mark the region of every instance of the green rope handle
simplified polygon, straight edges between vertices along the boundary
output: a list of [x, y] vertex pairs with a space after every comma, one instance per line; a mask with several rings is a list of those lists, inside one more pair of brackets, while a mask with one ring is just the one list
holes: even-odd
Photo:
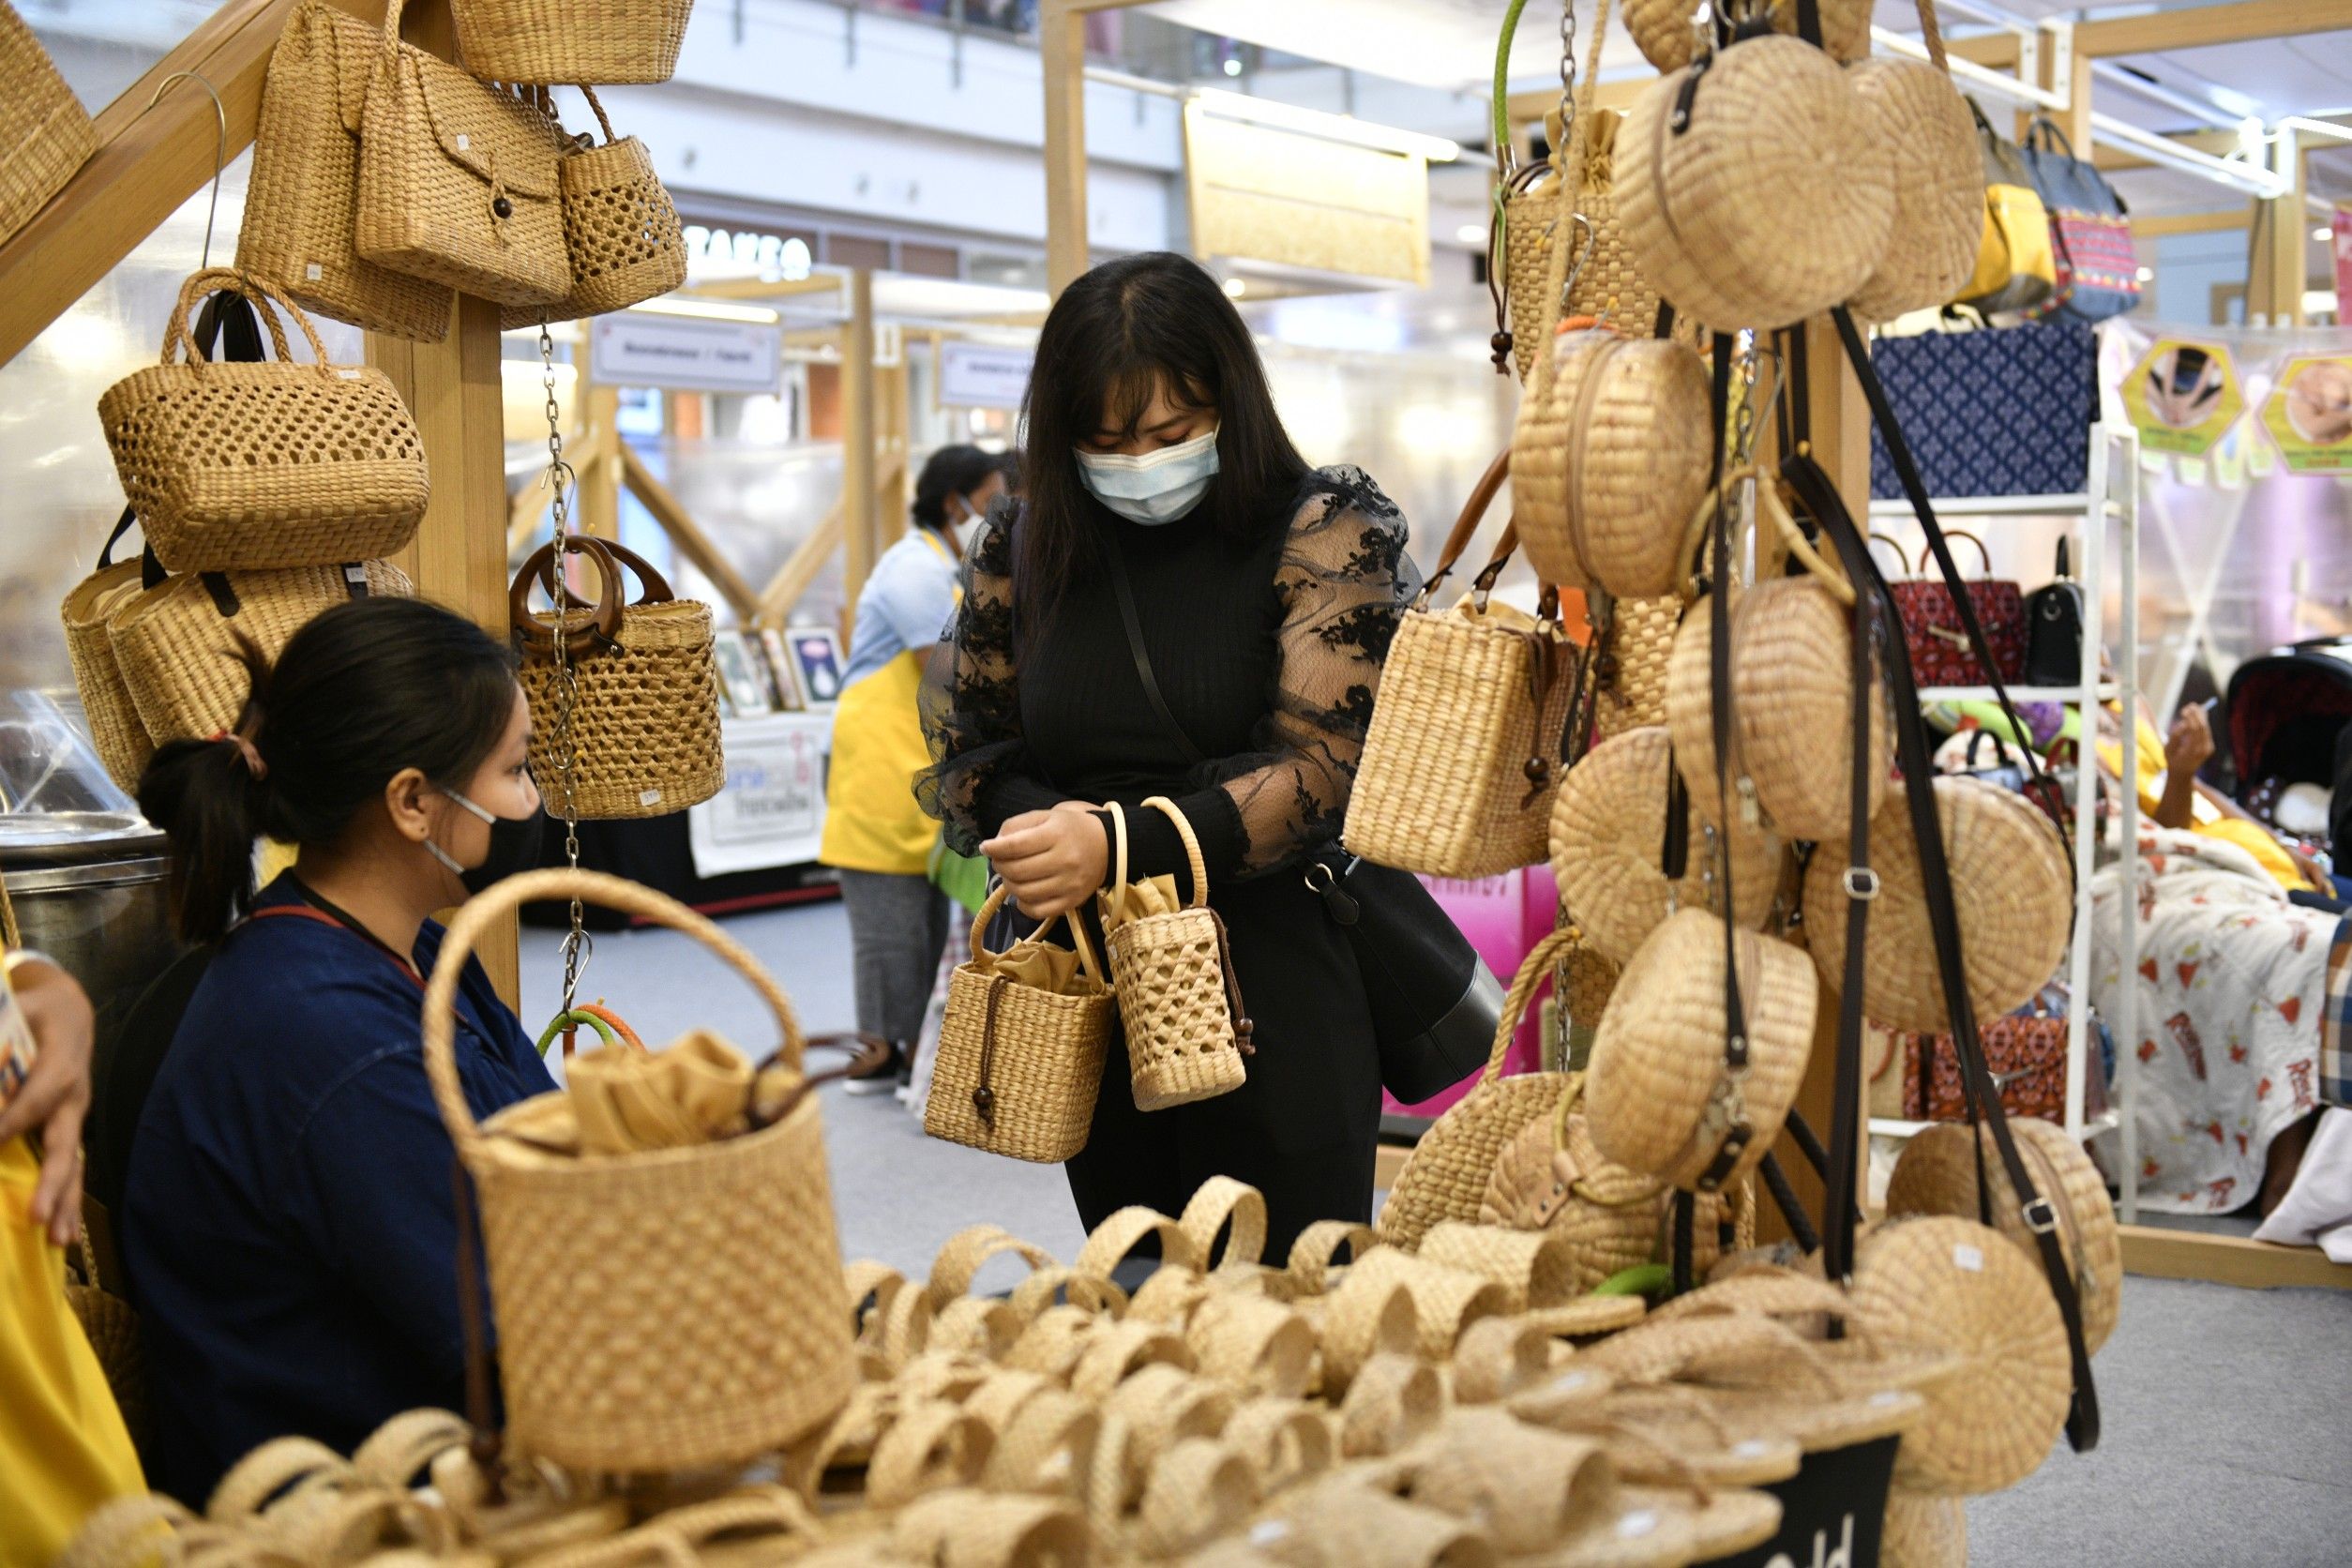
[[1508, 117], [1507, 84], [1509, 59], [1518, 21], [1528, 0], [1512, 0], [1501, 25], [1494, 68], [1491, 104], [1495, 149], [1498, 166], [1507, 173], [1506, 160], [1510, 158], [1512, 145]]
[[544, 1059], [557, 1035], [567, 1028], [576, 1028], [583, 1024], [593, 1028], [606, 1046], [618, 1045], [619, 1038], [611, 1025], [596, 1013], [581, 1007], [569, 1012], [558, 1014], [546, 1027], [536, 1043], [537, 1051]]
[[1671, 1291], [1671, 1271], [1666, 1265], [1652, 1263], [1635, 1266], [1620, 1272], [1598, 1285], [1589, 1293], [1595, 1297], [1640, 1296], [1664, 1296]]

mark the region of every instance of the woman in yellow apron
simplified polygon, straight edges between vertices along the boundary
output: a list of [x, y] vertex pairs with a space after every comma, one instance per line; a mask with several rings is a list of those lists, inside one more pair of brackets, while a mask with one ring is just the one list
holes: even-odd
[[921, 471], [911, 510], [915, 526], [878, 560], [855, 606], [848, 664], [834, 725], [821, 861], [838, 870], [852, 933], [857, 1029], [891, 1043], [890, 1059], [848, 1081], [850, 1093], [882, 1093], [905, 1082], [946, 934], [948, 904], [926, 873], [939, 827], [913, 798], [913, 780], [931, 761], [918, 718], [917, 699], [927, 659], [955, 609], [961, 538], [1005, 490], [1004, 460], [967, 445], [935, 451]]

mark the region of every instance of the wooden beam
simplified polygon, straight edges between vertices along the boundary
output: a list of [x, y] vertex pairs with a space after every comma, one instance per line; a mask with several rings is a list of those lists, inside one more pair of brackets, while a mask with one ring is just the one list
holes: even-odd
[[2289, 176], [2289, 188], [2279, 199], [2253, 202], [2250, 216], [2254, 246], [2249, 268], [2246, 307], [2248, 324], [2282, 327], [2300, 324], [2302, 296], [2307, 285], [2307, 234], [2309, 224], [2305, 202], [2306, 170], [2293, 128], [2281, 128], [2274, 167]]
[[2062, 63], [2048, 33], [2044, 35], [2044, 46], [2039, 53], [2040, 83], [2046, 89], [2065, 93], [2068, 106], [2063, 111], [2047, 111], [2070, 144], [2079, 155], [2094, 148], [2091, 120], [2093, 92], [2092, 57], [2078, 48], [2071, 50]]
[[618, 467], [621, 481], [664, 529], [680, 553], [710, 580], [739, 624], [749, 625], [758, 611], [758, 599], [739, 571], [692, 519], [671, 490], [649, 471], [626, 443], [615, 441], [605, 465]]
[[841, 382], [843, 414], [844, 617], [851, 613], [880, 550], [877, 500], [877, 434], [871, 272], [860, 267], [852, 276], [851, 291], [852, 315], [843, 331]]
[[2284, 1246], [2242, 1237], [2147, 1226], [2121, 1226], [2120, 1230], [2124, 1269], [2131, 1274], [2160, 1277], [2202, 1280], [2249, 1289], [2312, 1287], [2352, 1290], [2352, 1265], [2335, 1263], [2317, 1248]]
[[2129, 220], [2134, 238], [2146, 239], [2170, 234], [2213, 233], [2245, 229], [2251, 219], [2246, 207], [2221, 211], [2151, 216], [2134, 216]]
[[780, 629], [841, 541], [843, 530], [843, 507], [837, 502], [785, 561], [759, 596], [756, 619], [759, 625]]
[[1998, 71], [2014, 71], [2021, 57], [2020, 42], [2014, 34], [2004, 31], [1971, 38], [1954, 38], [1946, 37], [1947, 54]]
[[575, 383], [580, 426], [585, 429], [592, 452], [576, 466], [579, 482], [577, 505], [580, 531], [601, 539], [619, 540], [618, 498], [624, 476], [618, 455], [621, 446], [616, 430], [619, 388], [588, 383], [583, 375]]
[[[1556, 88], [1510, 93], [1505, 104], [1515, 136], [1527, 127], [1539, 124], [1560, 104], [1560, 94]], [[1629, 108], [1639, 94], [1659, 79], [1653, 74], [1602, 81], [1592, 97], [1599, 108], [1621, 111]]]
[[2344, 0], [2235, 0], [2231, 3], [2188, 8], [2152, 11], [2075, 24], [2075, 52], [2092, 58], [2174, 52], [2232, 43], [2352, 29], [2352, 7]]
[[[0, 363], [6, 363], [112, 271], [136, 246], [213, 178], [217, 124], [212, 101], [197, 82], [177, 83], [147, 112], [155, 89], [175, 71], [197, 71], [218, 91], [227, 116], [227, 156], [233, 159], [252, 142], [268, 57], [296, 0], [230, 0], [96, 117], [97, 151], [57, 195], [0, 248]], [[384, 0], [328, 0], [373, 25], [382, 23]]]
[[903, 536], [909, 524], [911, 501], [909, 465], [909, 374], [903, 353], [898, 363], [878, 371], [877, 495], [878, 555]]
[[829, 292], [839, 293], [845, 288], [846, 278], [838, 272], [824, 272], [795, 279], [749, 278], [720, 279], [692, 285], [678, 292], [681, 297], [756, 302]]
[[1083, 0], [1044, 0], [1039, 19], [1045, 117], [1044, 157], [1047, 189], [1047, 239], [1049, 292], [1055, 295], [1088, 269], [1090, 258], [1084, 93], [1084, 11], [1100, 8]]

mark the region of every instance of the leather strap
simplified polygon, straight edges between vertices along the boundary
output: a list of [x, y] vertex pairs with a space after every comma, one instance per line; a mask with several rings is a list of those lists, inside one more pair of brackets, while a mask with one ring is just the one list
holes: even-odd
[[1208, 760], [1166, 702], [1145, 643], [1137, 602], [1123, 555], [1123, 543], [1114, 530], [1108, 536], [1107, 557], [1135, 669], [1152, 709], [1180, 746], [1188, 763], [1197, 766]]

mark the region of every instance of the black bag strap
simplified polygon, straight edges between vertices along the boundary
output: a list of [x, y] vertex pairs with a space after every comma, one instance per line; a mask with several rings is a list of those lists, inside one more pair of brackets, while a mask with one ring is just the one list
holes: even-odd
[[97, 569], [102, 571], [113, 566], [113, 551], [125, 535], [137, 522], [135, 509], [127, 505], [102, 548], [97, 565]]
[[1152, 709], [1180, 746], [1188, 762], [1196, 766], [1208, 760], [1166, 702], [1144, 641], [1137, 602], [1123, 555], [1123, 547], [1115, 531], [1106, 533], [1106, 553], [1134, 666]]

